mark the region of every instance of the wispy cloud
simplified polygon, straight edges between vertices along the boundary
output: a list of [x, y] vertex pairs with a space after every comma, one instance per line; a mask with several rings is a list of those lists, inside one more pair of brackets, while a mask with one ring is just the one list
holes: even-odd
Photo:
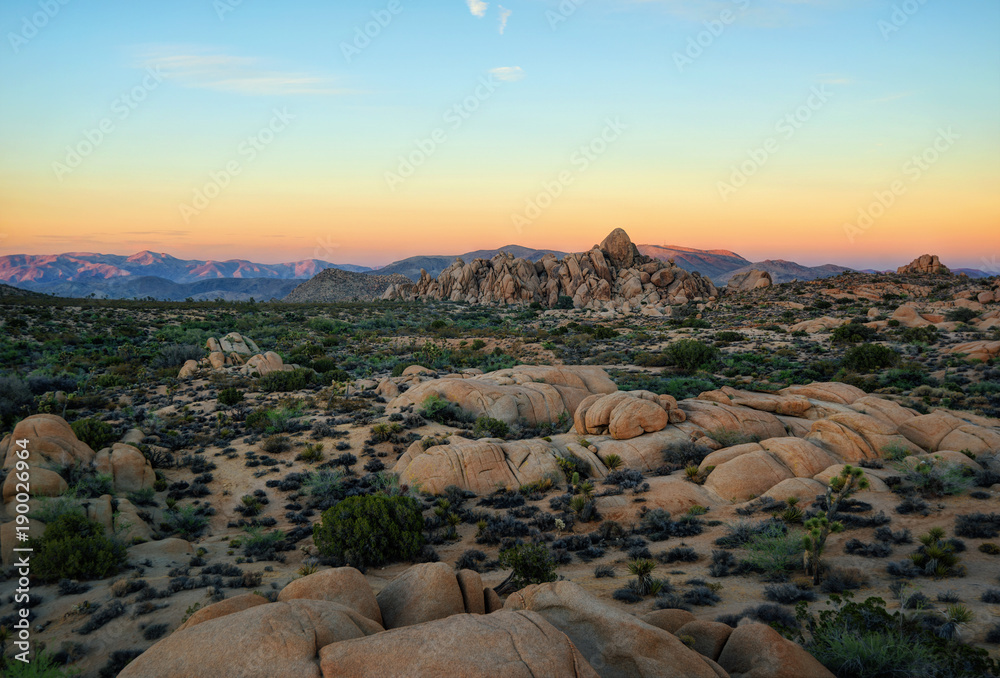
[[818, 76], [818, 82], [822, 84], [835, 85], [849, 85], [854, 84], [854, 80], [852, 78], [835, 74], [822, 74]]
[[500, 67], [492, 69], [488, 71], [498, 79], [505, 82], [514, 82], [523, 79], [525, 73], [522, 68], [516, 66], [514, 67]]
[[499, 33], [503, 36], [508, 20], [512, 13], [512, 11], [500, 5], [499, 8], [500, 12], [499, 17]]
[[137, 65], [142, 68], [155, 68], [167, 79], [189, 88], [208, 89], [256, 96], [346, 94], [350, 91], [334, 87], [333, 78], [313, 74], [281, 71], [269, 69], [258, 58], [230, 55], [192, 46], [149, 46], [137, 51]]
[[480, 18], [484, 17], [488, 7], [488, 3], [481, 0], [466, 0], [467, 5], [471, 13], [475, 16]]

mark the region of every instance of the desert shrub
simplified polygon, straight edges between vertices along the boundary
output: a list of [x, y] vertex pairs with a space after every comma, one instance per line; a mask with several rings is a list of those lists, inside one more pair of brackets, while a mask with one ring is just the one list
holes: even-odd
[[191, 505], [187, 505], [167, 512], [164, 517], [164, 526], [173, 533], [179, 535], [182, 539], [192, 540], [200, 536], [209, 524], [205, 509]]
[[35, 549], [31, 561], [33, 575], [44, 581], [57, 581], [61, 579], [88, 580], [102, 579], [116, 573], [127, 561], [127, 552], [124, 545], [106, 536], [104, 527], [100, 523], [88, 519], [80, 513], [66, 513], [47, 525], [44, 534], [39, 538], [30, 540], [29, 547]]
[[707, 586], [696, 586], [685, 592], [682, 597], [683, 601], [689, 605], [702, 606], [713, 606], [722, 600], [717, 593]]
[[673, 593], [668, 593], [657, 596], [653, 606], [655, 610], [670, 609], [678, 609], [690, 611], [691, 607], [687, 604], [681, 596]]
[[323, 383], [312, 369], [298, 368], [290, 371], [279, 371], [271, 372], [258, 378], [257, 386], [261, 391], [270, 393], [275, 392], [288, 392], [300, 390]]
[[874, 537], [877, 541], [899, 545], [912, 543], [912, 536], [908, 529], [899, 530], [894, 532], [888, 527], [883, 526], [876, 529], [874, 533]]
[[875, 330], [863, 324], [852, 322], [851, 323], [839, 326], [831, 332], [831, 340], [835, 343], [841, 344], [846, 343], [855, 344], [874, 341], [878, 336]]
[[0, 669], [4, 678], [63, 678], [64, 676], [75, 675], [74, 673], [65, 673], [60, 666], [57, 659], [42, 649], [28, 662], [24, 662], [14, 659], [8, 659], [0, 656]]
[[515, 591], [529, 585], [551, 582], [556, 580], [555, 563], [552, 555], [546, 546], [542, 544], [526, 544], [522, 543], [500, 551], [499, 561], [502, 566], [513, 571], [507, 583]]
[[996, 588], [990, 588], [983, 593], [980, 598], [980, 602], [991, 604], [1000, 604], [1000, 589]]
[[314, 526], [314, 542], [320, 553], [336, 563], [364, 569], [414, 557], [420, 551], [424, 541], [422, 533], [423, 519], [419, 505], [413, 498], [401, 496], [369, 495], [350, 497], [339, 502], [323, 513], [321, 522]]
[[892, 555], [892, 549], [887, 543], [881, 542], [867, 543], [853, 537], [844, 544], [844, 551], [848, 554], [871, 558], [884, 558]]
[[781, 631], [794, 630], [800, 626], [794, 614], [782, 606], [770, 602], [753, 607], [747, 607], [738, 614], [728, 614], [717, 617], [715, 621], [727, 624], [735, 628], [742, 619], [746, 618], [760, 623], [767, 624]]
[[698, 561], [700, 557], [693, 548], [685, 546], [681, 546], [662, 553], [657, 556], [657, 560], [665, 564], [677, 562], [694, 562]]
[[80, 441], [85, 443], [94, 450], [97, 451], [110, 445], [118, 439], [112, 426], [102, 421], [91, 418], [86, 418], [75, 421], [70, 426]]
[[958, 515], [955, 522], [955, 534], [962, 537], [983, 539], [1000, 537], [1000, 514], [996, 513], [987, 514], [981, 513]]
[[153, 362], [153, 366], [159, 368], [169, 368], [181, 366], [189, 360], [199, 360], [205, 356], [205, 349], [196, 344], [175, 344], [166, 346], [160, 350], [160, 354]]
[[475, 420], [475, 415], [466, 411], [456, 404], [442, 398], [436, 394], [429, 394], [422, 404], [419, 414], [426, 419], [444, 424], [455, 423], [470, 423]]
[[670, 513], [663, 509], [654, 509], [645, 513], [641, 518], [638, 528], [638, 532], [645, 535], [653, 541], [660, 541], [668, 539], [670, 537], [673, 526]]
[[111, 652], [108, 660], [105, 665], [101, 668], [99, 674], [100, 678], [114, 678], [133, 660], [143, 653], [143, 650], [135, 649], [128, 649], [126, 650], [118, 650]]
[[670, 364], [688, 372], [692, 372], [710, 367], [718, 358], [720, 352], [718, 348], [693, 339], [682, 339], [667, 346], [664, 352]]
[[735, 431], [723, 428], [717, 428], [709, 431], [708, 436], [724, 447], [731, 447], [737, 445], [759, 442], [760, 437], [740, 431]]
[[6, 428], [12, 425], [17, 417], [26, 415], [34, 400], [33, 393], [27, 384], [17, 375], [0, 375], [0, 427]]
[[968, 323], [972, 320], [978, 317], [977, 313], [971, 309], [963, 307], [956, 308], [946, 311], [945, 315], [948, 322], [957, 322]]
[[786, 584], [775, 584], [766, 586], [764, 590], [764, 598], [775, 603], [789, 605], [802, 601], [811, 602], [816, 600], [816, 594], [811, 591], [800, 588], [793, 584], [784, 583]]
[[864, 373], [868, 373], [893, 366], [898, 360], [899, 354], [890, 348], [879, 344], [862, 344], [850, 348], [845, 354], [843, 361], [844, 367]]
[[754, 534], [745, 545], [747, 552], [746, 562], [754, 568], [761, 571], [768, 577], [781, 579], [788, 572], [794, 570], [802, 564], [803, 545], [801, 538], [789, 532], [782, 522], [774, 521], [766, 521], [763, 529]]
[[487, 560], [487, 556], [484, 552], [474, 549], [468, 549], [456, 560], [456, 570], [466, 569], [481, 572], [483, 571], [483, 565]]
[[747, 338], [739, 332], [726, 330], [715, 333], [715, 340], [730, 343], [743, 341]]
[[966, 491], [974, 484], [974, 472], [966, 467], [959, 464], [937, 461], [923, 461], [914, 468], [905, 470], [900, 474], [905, 487], [909, 488], [925, 497], [933, 497], [957, 495]]
[[616, 600], [629, 604], [641, 603], [644, 597], [632, 587], [627, 586], [615, 590], [611, 596]]
[[510, 432], [508, 425], [503, 421], [489, 417], [483, 416], [476, 419], [473, 429], [473, 435], [477, 438], [506, 438]]
[[244, 393], [233, 387], [228, 387], [220, 391], [217, 398], [218, 403], [224, 406], [231, 407], [243, 402], [244, 398]]
[[878, 598], [869, 598], [862, 603], [856, 603], [846, 594], [830, 596], [835, 608], [821, 612], [816, 618], [801, 608], [798, 617], [809, 630], [808, 636], [798, 636], [799, 642], [818, 660], [837, 676], [866, 678], [926, 676], [932, 678], [985, 676], [1000, 668], [984, 649], [968, 646], [940, 637], [917, 617], [899, 611], [889, 614], [885, 608], [885, 602]]
[[120, 601], [114, 600], [102, 606], [90, 615], [85, 624], [80, 628], [76, 632], [82, 635], [87, 635], [97, 630], [116, 618], [123, 615], [126, 610], [125, 605]]
[[869, 579], [866, 573], [862, 570], [858, 568], [838, 568], [834, 567], [828, 569], [826, 573], [826, 577], [822, 583], [821, 588], [825, 593], [841, 593], [845, 591], [855, 590], [869, 585]]
[[609, 565], [598, 565], [595, 569], [594, 574], [595, 578], [614, 578], [616, 575], [615, 571], [613, 567]]
[[291, 439], [287, 436], [281, 435], [271, 435], [264, 439], [261, 445], [261, 450], [268, 454], [280, 454], [289, 451], [292, 447]]

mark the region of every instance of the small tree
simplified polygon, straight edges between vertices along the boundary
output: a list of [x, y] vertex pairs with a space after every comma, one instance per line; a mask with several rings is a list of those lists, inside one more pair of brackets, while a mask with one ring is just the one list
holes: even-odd
[[843, 530], [843, 523], [830, 519], [836, 515], [841, 503], [859, 490], [868, 488], [869, 483], [862, 469], [846, 465], [838, 476], [831, 479], [825, 495], [825, 510], [805, 522], [806, 533], [803, 540], [806, 557], [806, 568], [813, 576], [815, 586], [820, 583], [822, 570], [821, 558], [829, 535]]
[[324, 512], [320, 523], [314, 525], [314, 542], [320, 553], [338, 564], [352, 566], [363, 570], [368, 567], [413, 558], [421, 549], [424, 542], [422, 531], [424, 523], [420, 506], [411, 497], [375, 495], [348, 497]]

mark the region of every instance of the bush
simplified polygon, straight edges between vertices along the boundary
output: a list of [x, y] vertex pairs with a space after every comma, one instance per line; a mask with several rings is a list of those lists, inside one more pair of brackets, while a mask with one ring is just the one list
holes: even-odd
[[798, 617], [811, 630], [808, 638], [800, 636], [797, 640], [818, 660], [838, 676], [878, 677], [915, 676], [969, 678], [994, 674], [1000, 667], [983, 649], [963, 645], [940, 637], [921, 622], [919, 616], [907, 615], [900, 611], [890, 614], [885, 610], [885, 602], [878, 598], [869, 598], [863, 603], [852, 602], [849, 594], [830, 596], [836, 608], [820, 613], [818, 619], [801, 610]]
[[811, 591], [802, 589], [792, 584], [773, 584], [765, 587], [764, 594], [765, 599], [777, 603], [788, 605], [794, 604], [803, 601], [811, 602], [816, 600], [816, 595]]
[[419, 414], [425, 418], [442, 424], [457, 423], [469, 423], [475, 420], [474, 415], [464, 410], [456, 404], [442, 398], [436, 394], [430, 394], [423, 402]]
[[848, 349], [844, 356], [843, 363], [846, 368], [865, 373], [869, 373], [895, 365], [900, 355], [888, 347], [878, 344], [862, 344]]
[[298, 368], [290, 371], [271, 372], [260, 377], [257, 381], [258, 388], [264, 392], [287, 392], [301, 390], [322, 383], [317, 374], [312, 369]]
[[551, 582], [557, 579], [554, 559], [546, 546], [542, 544], [519, 544], [501, 551], [499, 561], [502, 566], [513, 569], [509, 582], [509, 586], [517, 590], [529, 585]]
[[33, 574], [43, 581], [50, 582], [62, 579], [84, 580], [103, 579], [116, 573], [127, 561], [127, 552], [124, 545], [105, 536], [105, 528], [99, 523], [88, 519], [80, 513], [71, 512], [62, 515], [53, 522], [48, 524], [42, 536], [29, 542], [29, 547], [35, 550], [31, 561]]
[[34, 401], [32, 392], [28, 385], [19, 377], [15, 375], [7, 376], [0, 375], [0, 427], [6, 428], [12, 425], [17, 417], [28, 414], [28, 410]]
[[957, 322], [968, 323], [972, 320], [978, 317], [977, 313], [971, 309], [962, 307], [946, 311], [946, 320], [950, 322]]
[[693, 339], [682, 339], [667, 346], [664, 352], [669, 362], [673, 365], [687, 372], [693, 372], [701, 369], [705, 369], [714, 364], [720, 353], [718, 348]]
[[181, 345], [172, 345], [166, 346], [161, 349], [160, 354], [153, 363], [153, 366], [159, 368], [168, 368], [179, 367], [189, 360], [193, 360], [197, 361], [205, 356], [205, 349], [196, 344], [185, 344]]
[[85, 443], [95, 451], [98, 451], [108, 446], [117, 440], [117, 436], [112, 426], [105, 422], [90, 418], [86, 418], [72, 422], [71, 427], [77, 437], [80, 441]]
[[979, 513], [960, 515], [956, 517], [956, 527], [955, 534], [962, 537], [983, 539], [990, 538], [997, 538], [1000, 534], [1000, 514], [994, 513], [989, 514]]
[[498, 438], [503, 439], [507, 437], [510, 433], [508, 425], [503, 421], [489, 417], [483, 416], [476, 419], [473, 430], [474, 437], [479, 438]]
[[236, 405], [244, 400], [244, 395], [242, 391], [240, 391], [233, 387], [228, 387], [220, 391], [217, 398], [218, 403], [224, 406], [230, 407]]
[[423, 519], [419, 505], [412, 497], [376, 495], [348, 497], [323, 512], [322, 521], [314, 526], [314, 543], [321, 554], [339, 564], [345, 564], [360, 569], [412, 558], [421, 551], [424, 541], [422, 533]]
[[831, 333], [831, 338], [834, 343], [849, 343], [854, 344], [874, 341], [878, 336], [875, 330], [863, 324], [853, 322], [848, 324], [837, 327]]
[[8, 659], [5, 667], [4, 657], [0, 657], [0, 667], [3, 671], [4, 678], [61, 678], [74, 673], [65, 674], [53, 657], [41, 649], [28, 663], [13, 659]]

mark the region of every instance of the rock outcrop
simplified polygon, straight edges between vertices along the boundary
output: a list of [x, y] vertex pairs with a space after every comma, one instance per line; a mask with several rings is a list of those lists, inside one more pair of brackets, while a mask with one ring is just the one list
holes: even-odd
[[[444, 378], [419, 381], [388, 403], [387, 413], [397, 412], [410, 406], [419, 409], [429, 397], [434, 396], [450, 402], [478, 416], [487, 416], [509, 423], [522, 419], [533, 425], [556, 422], [561, 416], [571, 418], [582, 401], [590, 395], [612, 393], [618, 389], [603, 370], [597, 367], [561, 366], [518, 366], [485, 374], [461, 373]], [[404, 375], [410, 384], [414, 384], [413, 375]]]
[[178, 372], [178, 379], [190, 379], [196, 377], [201, 371], [228, 372], [254, 377], [263, 376], [272, 372], [291, 371], [299, 367], [293, 364], [285, 365], [281, 356], [274, 352], [262, 352], [253, 340], [238, 333], [232, 332], [221, 338], [209, 337], [204, 348], [209, 352], [208, 356], [199, 360], [187, 360]]
[[734, 292], [748, 291], [772, 286], [773, 282], [770, 272], [752, 269], [748, 271], [734, 275], [729, 280], [727, 286], [727, 291]]
[[390, 285], [381, 298], [406, 300], [427, 299], [461, 301], [477, 304], [517, 304], [537, 302], [550, 308], [556, 307], [562, 297], [571, 299], [573, 307], [638, 312], [645, 307], [661, 310], [668, 305], [710, 301], [720, 294], [711, 280], [696, 273], [690, 273], [675, 265], [642, 255], [622, 229], [615, 229], [604, 241], [587, 252], [568, 255], [561, 260], [550, 254], [534, 263], [502, 252], [490, 259], [476, 259], [467, 264], [459, 258], [435, 279], [422, 270], [420, 280]]
[[934, 275], [941, 274], [950, 274], [950, 270], [940, 262], [939, 257], [935, 255], [924, 254], [908, 264], [897, 269], [898, 274]]

